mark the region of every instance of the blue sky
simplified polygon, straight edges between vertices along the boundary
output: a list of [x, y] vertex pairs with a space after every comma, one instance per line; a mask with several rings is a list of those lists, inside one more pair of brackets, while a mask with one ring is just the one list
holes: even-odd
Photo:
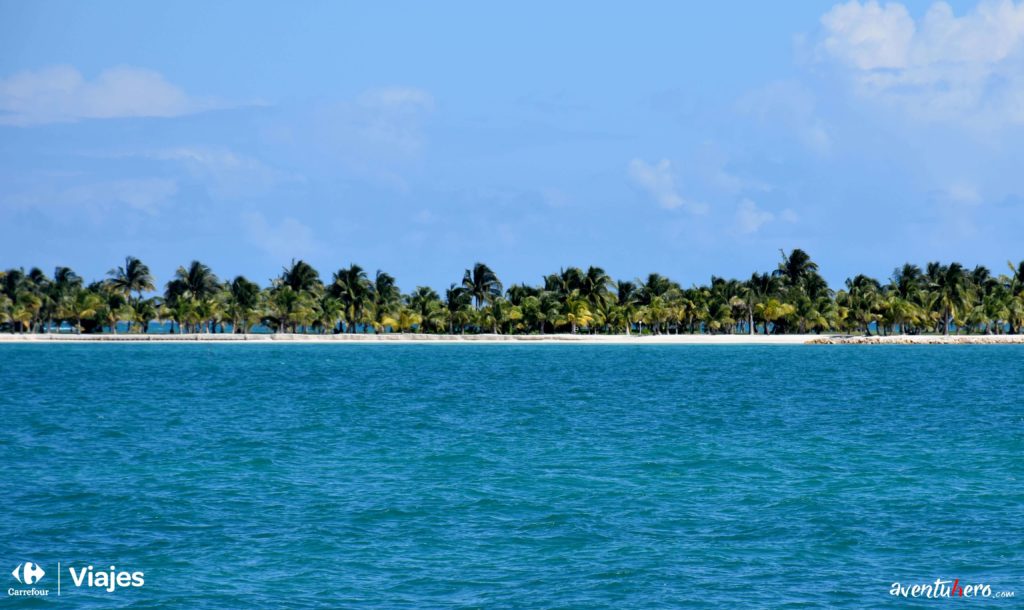
[[1006, 259], [1024, 259], [1024, 137], [1024, 6], [1013, 2], [797, 3], [517, 3], [502, 7], [477, 3], [105, 3], [1, 2], [0, 15], [0, 267], [69, 265], [93, 280], [131, 254], [146, 261], [163, 284], [176, 267], [198, 257], [224, 278], [242, 274], [264, 283], [294, 256], [307, 259], [325, 275], [352, 262], [393, 273], [407, 291], [419, 283], [444, 288], [477, 259], [493, 266], [505, 282], [529, 281], [568, 265], [599, 265], [623, 280], [657, 270], [687, 285], [718, 275], [743, 277], [775, 266], [781, 249], [808, 249], [834, 287], [858, 271], [886, 278], [898, 263], [955, 259], [1004, 271]]

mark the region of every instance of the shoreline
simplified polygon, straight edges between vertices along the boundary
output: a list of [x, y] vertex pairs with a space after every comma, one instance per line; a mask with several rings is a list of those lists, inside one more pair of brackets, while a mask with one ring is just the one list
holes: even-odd
[[439, 335], [414, 333], [314, 335], [285, 333], [273, 334], [195, 334], [184, 335], [152, 334], [86, 335], [41, 333], [37, 334], [0, 334], [0, 344], [95, 343], [222, 343], [267, 344], [491, 344], [662, 345], [961, 345], [1024, 344], [1024, 335], [915, 335], [867, 336], [801, 334], [778, 335], [648, 335], [644, 336], [614, 335], [501, 335], [489, 334], [467, 335]]
[[806, 343], [816, 345], [1001, 345], [1024, 344], [1024, 335], [982, 335], [898, 335], [876, 336], [820, 336], [810, 340]]

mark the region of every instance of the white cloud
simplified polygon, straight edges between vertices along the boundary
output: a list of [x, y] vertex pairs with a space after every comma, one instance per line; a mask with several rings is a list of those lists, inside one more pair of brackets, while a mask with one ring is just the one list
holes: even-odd
[[973, 206], [980, 204], [982, 200], [981, 196], [975, 187], [967, 183], [959, 182], [951, 185], [946, 189], [945, 194], [947, 200], [953, 203]]
[[242, 214], [243, 226], [249, 241], [274, 258], [281, 260], [288, 260], [292, 258], [309, 258], [322, 251], [321, 245], [314, 238], [312, 230], [306, 225], [294, 218], [290, 217], [275, 219], [273, 223], [268, 222], [264, 215], [258, 212]]
[[909, 51], [915, 32], [915, 23], [903, 5], [896, 3], [887, 4], [883, 7], [873, 0], [863, 4], [856, 0], [835, 6], [820, 19], [827, 33], [823, 43], [825, 49], [832, 55], [862, 70], [872, 70], [878, 68], [905, 68]]
[[738, 206], [735, 217], [738, 231], [743, 234], [751, 234], [756, 232], [765, 224], [774, 220], [774, 214], [768, 211], [760, 209], [755, 202], [749, 199], [743, 199]]
[[732, 160], [724, 148], [714, 141], [705, 141], [697, 150], [692, 163], [697, 170], [693, 176], [715, 190], [733, 196], [747, 192], [767, 192], [773, 190], [773, 186], [767, 182], [750, 176], [744, 173], [737, 173], [731, 168]]
[[85, 209], [96, 213], [100, 213], [119, 208], [127, 208], [153, 214], [178, 192], [178, 187], [176, 181], [160, 178], [138, 178], [97, 182], [72, 186], [60, 189], [46, 188], [24, 194], [16, 194], [0, 200], [0, 207], [50, 209]]
[[354, 104], [345, 107], [343, 114], [347, 120], [341, 125], [347, 137], [355, 139], [365, 145], [370, 145], [376, 150], [382, 150], [406, 156], [418, 153], [422, 146], [420, 123], [423, 115], [432, 111], [434, 107], [433, 97], [427, 92], [419, 89], [406, 87], [390, 87], [369, 90], [361, 94]]
[[226, 149], [195, 147], [181, 147], [134, 153], [128, 155], [164, 161], [180, 162], [190, 174], [204, 181], [213, 195], [228, 198], [246, 197], [261, 194], [282, 183], [303, 181], [301, 177], [277, 170], [254, 158], [241, 155]]
[[353, 98], [324, 107], [312, 117], [313, 140], [322, 149], [321, 156], [337, 158], [348, 170], [403, 191], [408, 188], [404, 177], [409, 165], [417, 160], [425, 144], [423, 123], [436, 107], [430, 92], [411, 87], [387, 87], [368, 90]]
[[428, 209], [422, 209], [413, 216], [413, 221], [418, 224], [425, 225], [429, 225], [435, 223], [437, 220], [437, 216]]
[[362, 106], [378, 109], [395, 109], [405, 112], [420, 110], [432, 110], [434, 106], [434, 99], [429, 93], [421, 89], [410, 87], [385, 87], [365, 91], [359, 96], [358, 101]]
[[896, 3], [880, 5], [873, 0], [864, 3], [853, 0], [834, 7], [820, 19], [825, 33], [820, 46], [825, 54], [848, 68], [852, 80], [861, 95], [891, 104], [914, 116], [935, 120], [961, 119], [991, 124], [1024, 123], [1024, 5], [1007, 0], [983, 0], [967, 14], [957, 17], [946, 2], [935, 2], [920, 20], [915, 21], [903, 5]]
[[667, 159], [663, 159], [653, 166], [640, 159], [633, 159], [628, 166], [628, 174], [633, 183], [644, 190], [662, 207], [666, 209], [675, 209], [680, 207], [693, 214], [703, 214], [707, 212], [707, 204], [687, 201], [678, 192], [672, 172], [671, 162]]
[[819, 120], [815, 120], [809, 124], [802, 127], [799, 133], [801, 141], [807, 148], [820, 154], [824, 154], [829, 152], [832, 146], [832, 139], [825, 125]]
[[540, 194], [542, 199], [545, 204], [551, 207], [556, 208], [566, 207], [572, 205], [573, 199], [568, 193], [561, 189], [552, 187], [545, 187], [540, 190]]
[[823, 121], [816, 115], [816, 99], [812, 92], [799, 83], [792, 81], [776, 81], [758, 89], [749, 92], [737, 101], [737, 110], [753, 117], [763, 123], [782, 127], [810, 151], [823, 155], [831, 150], [832, 140], [828, 129]]
[[92, 80], [88, 80], [72, 66], [53, 66], [34, 71], [20, 72], [0, 81], [0, 124], [23, 126], [84, 120], [132, 117], [174, 117], [202, 111], [217, 107], [215, 102], [192, 98], [155, 71], [131, 67], [116, 67], [105, 70]]

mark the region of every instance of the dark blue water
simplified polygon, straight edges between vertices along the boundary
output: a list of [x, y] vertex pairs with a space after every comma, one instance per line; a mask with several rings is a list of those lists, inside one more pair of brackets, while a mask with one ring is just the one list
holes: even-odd
[[[0, 345], [0, 462], [3, 466], [0, 529], [0, 577], [17, 586], [9, 572], [22, 561], [36, 561], [48, 574], [38, 585], [56, 589], [57, 561], [62, 563], [62, 597], [32, 600], [0, 597], [9, 606], [240, 608], [249, 607], [508, 607], [565, 608], [933, 606], [946, 600], [898, 600], [888, 595], [892, 583], [929, 583], [939, 578], [990, 584], [993, 591], [1016, 591], [1017, 598], [988, 602], [1013, 608], [1024, 594], [1024, 346], [782, 346], [260, 345]], [[144, 571], [145, 585], [108, 592], [69, 585], [67, 565]]]

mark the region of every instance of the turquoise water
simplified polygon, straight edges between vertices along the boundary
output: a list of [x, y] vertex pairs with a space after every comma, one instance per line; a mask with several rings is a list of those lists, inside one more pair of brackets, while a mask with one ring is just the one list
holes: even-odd
[[41, 584], [56, 589], [56, 563], [144, 570], [145, 586], [106, 592], [70, 587], [65, 569], [61, 599], [16, 600], [0, 594], [0, 604], [30, 607], [502, 607], [567, 608], [932, 606], [943, 601], [892, 599], [889, 586], [955, 578], [1016, 592], [1016, 598], [988, 603], [1015, 608], [1024, 593], [1024, 346], [878, 346], [196, 345], [0, 345], [0, 461], [4, 472], [0, 510], [0, 577], [15, 586], [10, 570], [23, 561], [35, 561], [48, 572]]

